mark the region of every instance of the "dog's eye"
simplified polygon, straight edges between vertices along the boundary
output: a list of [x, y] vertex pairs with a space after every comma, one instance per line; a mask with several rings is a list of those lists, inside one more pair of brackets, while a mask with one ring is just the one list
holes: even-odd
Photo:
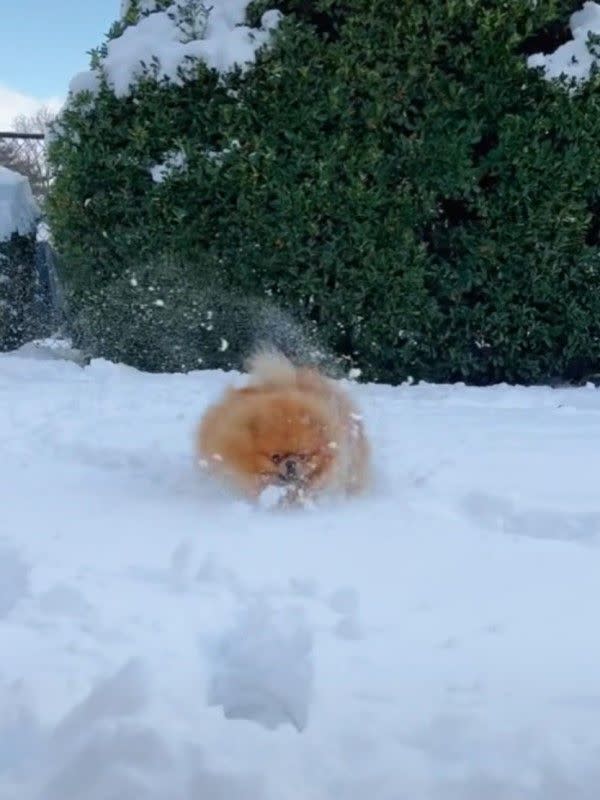
[[280, 464], [283, 459], [282, 455], [278, 453], [276, 453], [272, 455], [271, 459], [273, 463], [277, 465]]

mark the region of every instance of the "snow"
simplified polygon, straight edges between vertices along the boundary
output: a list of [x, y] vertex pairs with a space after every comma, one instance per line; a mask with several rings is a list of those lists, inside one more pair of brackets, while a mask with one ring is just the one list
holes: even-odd
[[28, 568], [15, 549], [0, 545], [0, 619], [6, 616], [18, 602], [28, 592]]
[[70, 360], [82, 366], [86, 363], [86, 357], [83, 352], [73, 348], [70, 340], [60, 339], [51, 337], [44, 339], [40, 339], [25, 343], [18, 349], [4, 356], [9, 357], [15, 356], [21, 359], [50, 360]]
[[33, 197], [29, 183], [27, 178], [5, 167], [0, 166], [0, 242], [9, 240], [13, 234], [28, 235], [34, 232], [40, 215], [40, 211]]
[[[138, 0], [137, 6], [141, 14], [155, 11], [158, 6], [156, 0]], [[121, 20], [125, 18], [129, 11], [131, 6], [131, 0], [121, 0], [121, 14], [120, 12]]]
[[[268, 10], [262, 15], [260, 28], [252, 28], [244, 24], [248, 0], [213, 0], [206, 5], [198, 0], [176, 0], [166, 10], [143, 14], [136, 24], [126, 27], [122, 35], [107, 42], [107, 52], [101, 59], [100, 73], [94, 70], [77, 74], [70, 84], [70, 94], [75, 95], [84, 91], [96, 93], [100, 85], [100, 74], [104, 76], [117, 97], [125, 97], [130, 94], [139, 80], [146, 75], [180, 85], [196, 74], [195, 62], [200, 61], [220, 73], [227, 73], [237, 66], [243, 69], [254, 62], [258, 51], [270, 42], [273, 32], [279, 24], [282, 15], [276, 10]], [[122, 13], [127, 13], [128, 5], [123, 5]]]
[[221, 640], [208, 693], [208, 704], [222, 707], [226, 718], [248, 720], [258, 723], [270, 730], [289, 722], [299, 733], [306, 727], [312, 687], [314, 667], [312, 657], [313, 634], [305, 621], [302, 613], [287, 609], [282, 612], [274, 612], [265, 601], [260, 599], [257, 603], [244, 609], [240, 620]]
[[[100, 76], [94, 72], [90, 71], [83, 71], [75, 75], [69, 84], [69, 94], [74, 95], [82, 94], [88, 92], [94, 95], [99, 91], [101, 83]], [[57, 126], [59, 130], [61, 125], [54, 123], [53, 127], [53, 132], [57, 132]]]
[[162, 183], [167, 179], [175, 172], [185, 170], [187, 166], [187, 158], [185, 153], [180, 150], [177, 150], [166, 153], [162, 162], [154, 165], [150, 168], [150, 173], [154, 183]]
[[547, 79], [557, 79], [563, 76], [578, 82], [586, 81], [590, 76], [594, 67], [598, 65], [600, 50], [599, 46], [595, 45], [590, 49], [589, 39], [590, 35], [600, 36], [600, 4], [593, 2], [585, 2], [582, 9], [570, 16], [570, 23], [573, 39], [560, 46], [555, 52], [550, 54], [538, 53], [529, 57], [528, 63], [531, 68], [542, 68]]
[[256, 508], [214, 483], [195, 464], [191, 438], [199, 416], [226, 386], [243, 378], [209, 371], [183, 375], [151, 375], [97, 360], [84, 368], [49, 351], [46, 358], [17, 353], [0, 356], [0, 800], [197, 800], [361, 800], [372, 796], [382, 800], [593, 800], [600, 780], [598, 712], [600, 705], [598, 610], [600, 606], [600, 506], [598, 501], [600, 392], [592, 386], [575, 389], [409, 385], [395, 387], [349, 385], [370, 432], [378, 474], [370, 496], [287, 511]]

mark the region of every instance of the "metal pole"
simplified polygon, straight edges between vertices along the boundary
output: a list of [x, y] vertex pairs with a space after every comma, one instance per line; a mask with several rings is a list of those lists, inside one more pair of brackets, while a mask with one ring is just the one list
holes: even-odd
[[12, 139], [35, 140], [42, 140], [45, 138], [45, 134], [41, 133], [29, 133], [7, 132], [0, 132], [0, 139]]

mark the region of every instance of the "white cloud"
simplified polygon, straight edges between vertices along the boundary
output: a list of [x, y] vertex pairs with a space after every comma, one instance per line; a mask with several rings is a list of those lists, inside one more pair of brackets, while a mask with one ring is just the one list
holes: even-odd
[[62, 100], [56, 97], [50, 98], [38, 98], [26, 95], [11, 89], [0, 83], [0, 130], [10, 131], [13, 127], [12, 123], [15, 117], [22, 114], [29, 115], [35, 113], [41, 106], [46, 105], [53, 110], [58, 110], [62, 105]]

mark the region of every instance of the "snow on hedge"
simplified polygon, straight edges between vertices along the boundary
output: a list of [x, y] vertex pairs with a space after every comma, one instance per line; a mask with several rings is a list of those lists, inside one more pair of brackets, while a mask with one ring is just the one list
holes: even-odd
[[[107, 50], [98, 69], [80, 73], [71, 81], [70, 92], [74, 95], [86, 91], [97, 92], [103, 75], [118, 98], [128, 96], [137, 82], [145, 75], [154, 74], [157, 80], [165, 79], [179, 85], [193, 74], [197, 60], [223, 74], [238, 66], [242, 68], [254, 62], [258, 50], [267, 45], [281, 18], [280, 11], [272, 10], [263, 13], [260, 28], [252, 28], [244, 24], [248, 0], [212, 0], [212, 4], [206, 5], [198, 0], [178, 0], [163, 11], [155, 11], [142, 16], [137, 24], [128, 26], [121, 35], [107, 43]], [[123, 7], [126, 13], [128, 7], [126, 3]]]
[[40, 216], [40, 211], [35, 201], [27, 178], [0, 165], [0, 242], [9, 240], [13, 234], [26, 235], [32, 233]]
[[600, 4], [595, 2], [585, 2], [582, 9], [571, 16], [570, 23], [573, 39], [560, 46], [557, 50], [550, 54], [538, 53], [529, 57], [528, 65], [533, 68], [543, 68], [545, 77], [551, 80], [564, 76], [581, 83], [589, 78], [594, 66], [598, 65], [600, 54], [600, 43], [594, 41], [594, 37], [600, 37]]
[[169, 152], [165, 156], [163, 162], [154, 165], [150, 168], [150, 172], [152, 179], [155, 183], [161, 183], [175, 172], [183, 170], [187, 167], [187, 158], [185, 153], [179, 150]]

